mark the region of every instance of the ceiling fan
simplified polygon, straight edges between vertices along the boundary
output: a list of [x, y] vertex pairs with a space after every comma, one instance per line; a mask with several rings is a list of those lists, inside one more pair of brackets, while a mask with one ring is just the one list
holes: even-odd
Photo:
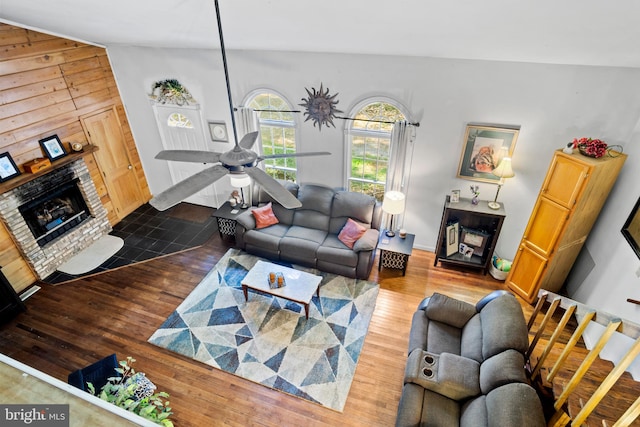
[[211, 151], [189, 150], [165, 150], [158, 153], [154, 158], [163, 160], [210, 164], [215, 164], [187, 178], [155, 196], [148, 202], [161, 212], [173, 206], [224, 177], [228, 174], [247, 174], [253, 179], [275, 200], [284, 207], [288, 209], [293, 209], [301, 206], [301, 202], [278, 182], [261, 169], [257, 168], [258, 163], [266, 159], [327, 155], [332, 154], [328, 152], [313, 152], [259, 156], [252, 148], [258, 136], [258, 131], [247, 134], [238, 142], [233, 103], [231, 93], [218, 1], [215, 0], [216, 14], [229, 103], [231, 115], [235, 144], [231, 150], [221, 153]]

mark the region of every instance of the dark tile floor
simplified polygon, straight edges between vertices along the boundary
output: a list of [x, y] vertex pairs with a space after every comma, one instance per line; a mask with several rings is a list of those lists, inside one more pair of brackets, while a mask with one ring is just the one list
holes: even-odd
[[124, 246], [114, 255], [97, 268], [82, 275], [71, 275], [57, 271], [42, 281], [52, 284], [56, 284], [137, 262], [143, 261], [202, 245], [206, 242], [217, 229], [216, 219], [211, 216], [215, 209], [184, 203], [180, 204], [166, 211], [160, 212], [148, 204], [142, 206], [115, 225], [113, 231], [109, 234], [123, 238]]

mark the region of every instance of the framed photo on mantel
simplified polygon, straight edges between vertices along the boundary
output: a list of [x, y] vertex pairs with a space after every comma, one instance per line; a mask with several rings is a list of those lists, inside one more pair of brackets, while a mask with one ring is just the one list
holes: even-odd
[[67, 152], [64, 148], [58, 136], [54, 135], [49, 137], [38, 140], [44, 152], [51, 162], [67, 155]]
[[0, 154], [0, 182], [3, 182], [20, 175], [20, 172], [14, 161], [8, 152]]

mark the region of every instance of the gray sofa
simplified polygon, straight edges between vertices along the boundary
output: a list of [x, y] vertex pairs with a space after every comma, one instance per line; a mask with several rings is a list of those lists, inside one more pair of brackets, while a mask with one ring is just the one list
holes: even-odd
[[524, 369], [525, 360], [523, 355], [528, 348], [528, 333], [521, 306], [513, 295], [506, 291], [495, 291], [473, 305], [436, 293], [422, 302], [413, 316], [403, 390], [399, 405], [396, 426], [546, 426], [541, 402], [535, 390], [528, 384]]
[[[310, 184], [297, 185], [283, 182], [287, 189], [301, 201], [302, 207], [291, 210], [284, 208], [276, 202], [258, 186], [254, 187], [253, 206], [262, 206], [271, 201], [273, 212], [280, 223], [256, 230], [256, 223], [250, 209], [237, 218], [236, 233], [236, 245], [247, 252], [276, 261], [283, 261], [315, 268], [324, 271], [354, 278], [365, 279], [369, 276], [373, 263], [378, 242], [381, 216], [381, 206], [373, 197], [359, 193], [335, 190], [325, 186]], [[338, 235], [349, 218], [363, 225], [367, 229], [363, 236], [355, 242], [353, 248], [349, 248], [338, 239]]]

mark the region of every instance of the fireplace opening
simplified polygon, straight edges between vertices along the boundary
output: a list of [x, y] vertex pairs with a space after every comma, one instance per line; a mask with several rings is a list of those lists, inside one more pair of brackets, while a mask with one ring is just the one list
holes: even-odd
[[78, 178], [60, 186], [20, 206], [19, 210], [37, 242], [41, 247], [74, 228], [90, 217], [86, 203], [82, 194], [78, 187]]

